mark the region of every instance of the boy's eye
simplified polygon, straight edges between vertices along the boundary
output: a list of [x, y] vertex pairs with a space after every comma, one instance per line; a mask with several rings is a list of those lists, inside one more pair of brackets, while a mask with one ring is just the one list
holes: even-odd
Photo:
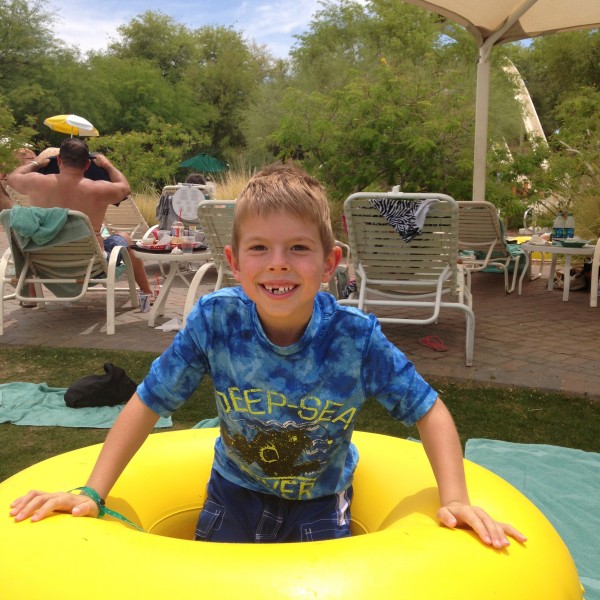
[[266, 250], [266, 246], [261, 244], [254, 244], [256, 245], [252, 245], [249, 249], [251, 251], [264, 251]]
[[302, 244], [296, 244], [292, 246], [292, 250], [295, 251], [304, 251], [308, 250], [308, 247], [306, 245]]

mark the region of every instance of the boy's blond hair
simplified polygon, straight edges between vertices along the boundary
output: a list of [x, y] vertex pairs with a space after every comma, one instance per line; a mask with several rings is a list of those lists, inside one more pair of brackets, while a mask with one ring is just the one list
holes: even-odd
[[237, 198], [234, 214], [232, 236], [232, 251], [237, 255], [243, 222], [248, 216], [261, 217], [276, 211], [284, 211], [317, 226], [325, 256], [329, 254], [335, 243], [331, 222], [329, 206], [325, 192], [320, 182], [299, 168], [286, 165], [278, 165], [265, 168], [252, 177]]

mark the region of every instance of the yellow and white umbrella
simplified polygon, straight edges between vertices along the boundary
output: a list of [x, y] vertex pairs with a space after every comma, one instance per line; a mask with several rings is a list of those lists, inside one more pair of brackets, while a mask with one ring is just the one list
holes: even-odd
[[58, 115], [45, 119], [44, 124], [54, 131], [67, 134], [79, 136], [94, 137], [100, 136], [98, 130], [87, 120], [77, 115], [71, 114], [66, 115]]

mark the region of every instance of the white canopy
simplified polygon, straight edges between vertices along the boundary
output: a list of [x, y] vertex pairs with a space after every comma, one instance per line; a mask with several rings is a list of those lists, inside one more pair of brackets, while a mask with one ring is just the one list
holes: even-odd
[[477, 78], [473, 187], [473, 200], [485, 200], [485, 191], [488, 117], [489, 100], [490, 56], [494, 46], [502, 43], [555, 33], [600, 27], [600, 0], [440, 0], [436, 1], [416, 0], [404, 0], [408, 3], [419, 6], [447, 17], [469, 30], [475, 38], [479, 47], [479, 58]]

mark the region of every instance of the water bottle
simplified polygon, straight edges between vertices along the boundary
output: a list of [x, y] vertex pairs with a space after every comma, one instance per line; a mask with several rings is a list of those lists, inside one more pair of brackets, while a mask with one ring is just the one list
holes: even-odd
[[572, 213], [569, 213], [565, 223], [564, 230], [564, 238], [573, 238], [575, 233], [575, 221]]
[[564, 239], [565, 221], [563, 214], [559, 213], [556, 217], [554, 221], [552, 239]]

